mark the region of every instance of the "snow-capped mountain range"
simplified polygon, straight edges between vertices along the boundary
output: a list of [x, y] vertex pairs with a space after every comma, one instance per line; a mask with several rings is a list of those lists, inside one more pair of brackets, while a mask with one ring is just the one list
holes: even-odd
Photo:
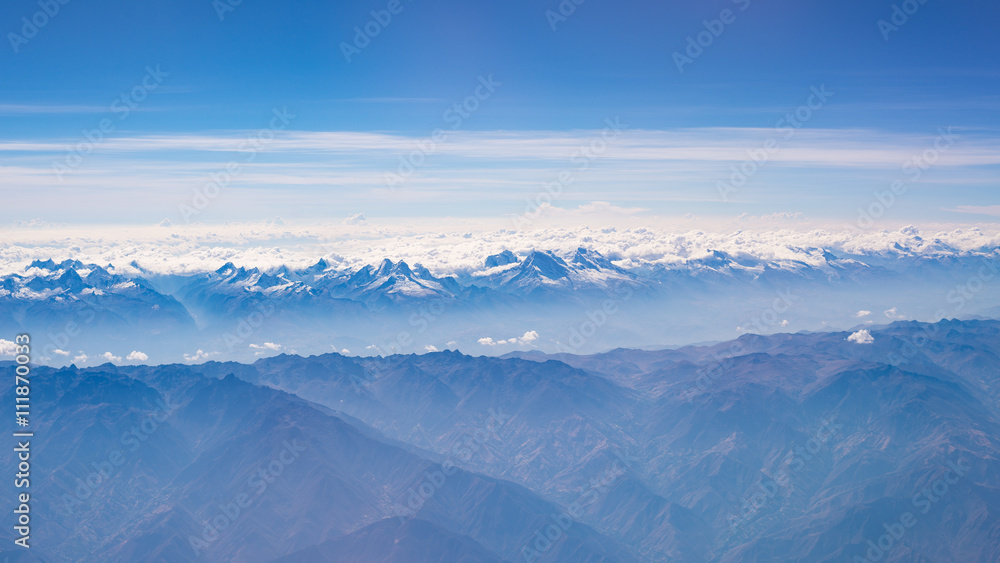
[[861, 256], [839, 256], [826, 249], [806, 249], [809, 260], [766, 260], [750, 256], [734, 256], [721, 251], [711, 251], [708, 256], [670, 264], [640, 264], [625, 268], [593, 249], [580, 247], [570, 256], [561, 256], [549, 250], [533, 250], [520, 257], [509, 250], [484, 258], [482, 268], [462, 276], [436, 276], [423, 265], [385, 259], [355, 270], [338, 268], [323, 258], [308, 268], [294, 269], [284, 266], [267, 271], [226, 263], [213, 272], [176, 277], [180, 289], [171, 295], [157, 288], [159, 276], [148, 272], [135, 262], [122, 269], [68, 260], [60, 262], [35, 260], [22, 272], [0, 277], [0, 303], [7, 311], [19, 304], [47, 301], [61, 303], [75, 300], [145, 302], [160, 309], [190, 302], [226, 308], [255, 297], [292, 305], [313, 305], [323, 301], [356, 302], [373, 309], [416, 301], [440, 299], [460, 300], [483, 292], [522, 298], [539, 293], [573, 295], [583, 291], [610, 294], [625, 287], [655, 292], [684, 282], [689, 284], [708, 283], [762, 284], [786, 282], [842, 283], [873, 278], [904, 278], [917, 272], [926, 277], [960, 269], [963, 264], [974, 270], [977, 264], [992, 265], [1000, 258], [1000, 247], [991, 252], [914, 254], [901, 247], [894, 257], [879, 253]]
[[[0, 277], [0, 335], [29, 330], [48, 335], [51, 349], [69, 353], [67, 339], [79, 343], [72, 354], [83, 354], [84, 343], [120, 342], [123, 348], [159, 350], [167, 346], [186, 357], [211, 348], [220, 355], [283, 350], [293, 343], [301, 350], [358, 347], [375, 352], [491, 346], [530, 346], [557, 352], [568, 345], [598, 350], [621, 344], [646, 345], [719, 339], [738, 331], [812, 330], [903, 318], [923, 320], [974, 315], [991, 316], [1000, 306], [1000, 291], [985, 291], [1000, 272], [1000, 250], [913, 252], [903, 246], [890, 252], [847, 254], [823, 248], [806, 248], [790, 258], [764, 258], [715, 250], [688, 260], [639, 262], [580, 247], [570, 254], [538, 249], [520, 253], [506, 250], [483, 257], [478, 268], [458, 274], [440, 275], [421, 265], [386, 259], [354, 269], [324, 257], [308, 267], [279, 266], [265, 269], [228, 262], [210, 272], [169, 275], [155, 274], [135, 261], [121, 268], [72, 261], [35, 260], [21, 272]], [[126, 355], [132, 350], [122, 349], [107, 356]], [[483, 326], [497, 332], [485, 335]]]

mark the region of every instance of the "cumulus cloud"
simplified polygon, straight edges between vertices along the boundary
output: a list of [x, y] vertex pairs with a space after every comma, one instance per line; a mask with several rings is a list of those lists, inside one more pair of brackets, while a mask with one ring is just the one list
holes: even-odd
[[424, 347], [427, 352], [437, 352], [439, 351], [435, 346], [431, 345], [428, 345]]
[[99, 357], [104, 359], [108, 362], [115, 363], [119, 363], [122, 361], [122, 357], [118, 356], [114, 356], [111, 352], [106, 352]]
[[513, 337], [501, 340], [495, 340], [490, 337], [486, 337], [480, 338], [477, 342], [481, 345], [486, 346], [528, 344], [538, 339], [539, 335], [536, 331], [527, 331], [520, 337]]
[[87, 362], [89, 358], [86, 354], [81, 354], [73, 358], [73, 362], [76, 364], [83, 364]]
[[193, 355], [185, 354], [183, 356], [185, 361], [193, 363], [203, 362], [207, 360], [212, 356], [218, 354], [215, 352], [207, 353], [200, 349]]
[[52, 350], [54, 354], [64, 356], [69, 356], [70, 352], [59, 349]]
[[863, 318], [868, 316], [871, 315], [871, 311], [865, 310], [859, 310], [856, 314], [855, 312], [855, 317], [859, 318]]
[[904, 316], [899, 314], [896, 307], [894, 307], [883, 312], [885, 316], [890, 319], [901, 319], [905, 318]]
[[849, 335], [847, 339], [850, 342], [861, 344], [870, 344], [874, 342], [874, 338], [869, 331], [865, 329], [866, 330], [860, 330]]
[[286, 348], [282, 345], [270, 342], [265, 342], [262, 344], [250, 344], [249, 348], [255, 350], [255, 355], [260, 356], [268, 353], [269, 352], [278, 352], [283, 350]]
[[14, 342], [2, 339], [0, 339], [0, 356], [15, 356], [16, 345]]
[[537, 340], [539, 336], [536, 331], [526, 331], [523, 336], [519, 339], [521, 343], [526, 343], [531, 342]]
[[347, 225], [367, 225], [368, 222], [364, 213], [358, 213], [350, 216], [342, 222]]
[[148, 355], [140, 351], [132, 351], [126, 358], [127, 360], [132, 361], [138, 361], [143, 362], [148, 360]]

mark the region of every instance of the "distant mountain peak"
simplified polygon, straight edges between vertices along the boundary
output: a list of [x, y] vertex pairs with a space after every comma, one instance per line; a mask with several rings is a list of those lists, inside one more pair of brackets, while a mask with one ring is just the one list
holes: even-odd
[[542, 251], [532, 250], [522, 263], [520, 268], [524, 273], [533, 270], [540, 275], [550, 279], [558, 279], [568, 277], [568, 273], [569, 269], [565, 261], [548, 251]]
[[236, 266], [231, 262], [227, 262], [222, 266], [214, 272], [225, 277], [231, 276], [237, 272]]
[[54, 261], [50, 259], [44, 261], [35, 259], [26, 269], [37, 268], [50, 271], [56, 269], [56, 265]]
[[485, 267], [489, 269], [500, 266], [503, 266], [519, 262], [517, 256], [509, 250], [505, 250], [500, 253], [488, 256], [485, 261]]
[[588, 249], [583, 247], [578, 248], [571, 261], [573, 264], [586, 269], [597, 270], [612, 270], [619, 271], [620, 269], [613, 264], [610, 260], [597, 251]]

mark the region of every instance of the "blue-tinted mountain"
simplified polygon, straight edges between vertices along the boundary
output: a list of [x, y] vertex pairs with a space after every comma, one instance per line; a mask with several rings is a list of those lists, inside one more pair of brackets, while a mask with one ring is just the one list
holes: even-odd
[[509, 293], [529, 295], [553, 294], [571, 295], [574, 291], [589, 290], [609, 292], [624, 286], [638, 287], [642, 285], [636, 276], [616, 266], [597, 252], [580, 248], [569, 261], [547, 251], [532, 251], [521, 261], [512, 260], [513, 254], [504, 254], [488, 257], [487, 269], [476, 276], [475, 282]]
[[[559, 509], [522, 486], [445, 466], [424, 457], [418, 449], [385, 438], [361, 422], [287, 394], [247, 383], [231, 375], [210, 379], [184, 366], [116, 368], [110, 364], [87, 370], [36, 370], [34, 405], [39, 413], [32, 448], [35, 474], [33, 511], [40, 523], [32, 537], [37, 554], [48, 560], [107, 561], [163, 560], [170, 561], [267, 561], [301, 552], [343, 552], [343, 561], [364, 561], [368, 553], [383, 553], [387, 560], [432, 561], [447, 553], [483, 561], [511, 561]], [[575, 524], [549, 552], [559, 559], [637, 561], [629, 551], [584, 524]], [[426, 482], [434, 491], [417, 503], [409, 504], [409, 497]], [[4, 391], [3, 401], [13, 404], [13, 394]], [[390, 536], [399, 547], [381, 545]], [[4, 470], [13, 470], [12, 461], [4, 459]]]
[[48, 355], [54, 349], [68, 349], [97, 342], [120, 342], [128, 340], [136, 345], [158, 339], [167, 334], [181, 338], [195, 330], [195, 323], [187, 309], [173, 297], [159, 293], [148, 280], [140, 276], [115, 272], [114, 268], [68, 260], [58, 263], [48, 260], [32, 262], [22, 274], [11, 274], [0, 278], [0, 329], [11, 335], [19, 331], [33, 332], [37, 336], [47, 335]]
[[436, 278], [425, 268], [418, 265], [412, 268], [402, 260], [395, 263], [386, 259], [377, 266], [367, 265], [344, 279], [337, 276], [331, 280], [319, 279], [317, 285], [337, 297], [364, 303], [374, 308], [382, 308], [393, 304], [417, 300], [454, 299], [461, 294], [462, 288], [453, 277]]
[[[200, 349], [221, 359], [248, 360], [275, 349], [310, 354], [343, 349], [381, 353], [412, 352], [449, 347], [500, 354], [533, 346], [544, 351], [594, 352], [622, 346], [647, 347], [670, 343], [726, 340], [743, 332], [770, 333], [786, 330], [818, 330], [900, 318], [995, 317], [1000, 295], [982, 282], [1000, 273], [997, 251], [961, 252], [927, 241], [918, 251], [902, 246], [890, 252], [849, 253], [805, 247], [780, 258], [716, 251], [678, 261], [607, 256], [585, 246], [565, 254], [539, 250], [518, 254], [507, 250], [488, 256], [480, 267], [445, 276], [422, 266], [386, 260], [357, 269], [333, 266], [324, 259], [304, 268], [279, 267], [267, 270], [226, 263], [212, 273], [153, 275], [137, 264], [118, 270], [66, 261], [37, 261], [25, 272], [0, 278], [0, 329], [10, 334], [26, 330], [57, 335], [84, 316], [97, 319], [75, 345], [53, 345], [53, 349], [101, 355], [109, 350], [119, 357], [139, 349], [159, 361], [178, 361]], [[47, 354], [49, 363], [68, 362], [70, 357]], [[539, 336], [528, 342], [519, 338], [530, 332]]]
[[[591, 356], [524, 354], [525, 358], [475, 358], [452, 352], [362, 360], [334, 354], [306, 358], [284, 355], [247, 365], [209, 363], [197, 369], [214, 378], [227, 373], [319, 403], [372, 427], [388, 438], [455, 461], [467, 470], [521, 484], [563, 508], [586, 495], [589, 500], [576, 515], [578, 521], [598, 529], [646, 561], [840, 561], [865, 556], [868, 537], [876, 541], [906, 510], [918, 515], [917, 526], [889, 560], [991, 561], [999, 549], [999, 502], [991, 475], [1000, 474], [1000, 321], [947, 321], [931, 324], [904, 322], [868, 329], [871, 341], [851, 337], [851, 332], [751, 335], [726, 343], [657, 351], [620, 349]], [[912, 501], [929, 484], [948, 475], [952, 464], [964, 470], [947, 497], [925, 515]], [[455, 443], [485, 428], [484, 444], [466, 459], [455, 455]], [[384, 524], [365, 533], [394, 541], [397, 527]], [[328, 548], [357, 550], [357, 537], [327, 542]], [[507, 420], [501, 426], [484, 426], [492, 410]], [[600, 492], [590, 488], [610, 474]], [[476, 547], [451, 538], [454, 546]]]

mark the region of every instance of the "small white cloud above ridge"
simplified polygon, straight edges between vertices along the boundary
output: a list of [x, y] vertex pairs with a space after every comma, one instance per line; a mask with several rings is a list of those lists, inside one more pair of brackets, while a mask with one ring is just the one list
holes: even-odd
[[859, 344], [871, 344], [874, 342], [874, 338], [871, 334], [869, 330], [865, 329], [853, 333], [848, 336], [847, 340], [854, 343]]

